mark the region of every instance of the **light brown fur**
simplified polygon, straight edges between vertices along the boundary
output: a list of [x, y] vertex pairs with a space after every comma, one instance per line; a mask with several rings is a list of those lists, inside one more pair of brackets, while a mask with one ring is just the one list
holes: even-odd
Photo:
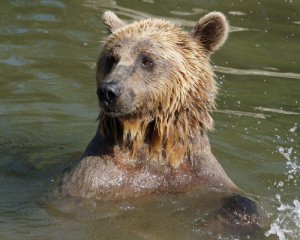
[[155, 19], [148, 19], [128, 25], [111, 12], [105, 12], [103, 20], [110, 34], [100, 55], [97, 66], [97, 92], [101, 109], [99, 116], [99, 125], [96, 133], [79, 162], [65, 175], [59, 189], [65, 195], [76, 197], [93, 198], [101, 200], [110, 200], [142, 196], [148, 194], [167, 192], [184, 192], [203, 189], [224, 192], [223, 203], [216, 219], [223, 224], [245, 229], [251, 233], [260, 227], [262, 222], [261, 212], [254, 201], [244, 196], [243, 192], [232, 182], [212, 153], [206, 131], [213, 129], [213, 121], [209, 113], [215, 106], [217, 87], [209, 60], [210, 55], [224, 44], [228, 34], [228, 24], [223, 14], [215, 12], [209, 13], [200, 19], [191, 33], [187, 33], [178, 27], [167, 21]]
[[[100, 199], [116, 199], [131, 196], [138, 196], [155, 192], [183, 192], [201, 188], [216, 188], [234, 192], [240, 191], [228, 177], [211, 152], [210, 145], [206, 133], [213, 128], [213, 121], [209, 113], [215, 106], [217, 87], [208, 57], [226, 41], [228, 30], [228, 25], [224, 16], [219, 13], [210, 13], [200, 20], [192, 32], [188, 33], [168, 21], [156, 19], [148, 19], [130, 24], [126, 24], [111, 12], [105, 12], [103, 21], [111, 34], [106, 40], [97, 65], [97, 85], [116, 83], [121, 87], [121, 92], [113, 112], [102, 110], [99, 116], [99, 126], [96, 135], [89, 145], [80, 162], [75, 166], [71, 172], [65, 175], [61, 188], [63, 193], [74, 196], [87, 197], [94, 197]], [[139, 66], [141, 55], [150, 55], [156, 64], [151, 71]]]
[[[154, 92], [149, 97], [148, 101], [152, 103], [153, 109], [137, 119], [126, 120], [120, 119], [116, 120], [106, 116], [104, 112], [100, 113], [100, 121], [99, 125], [103, 134], [111, 134], [113, 127], [106, 123], [114, 124], [118, 120], [123, 128], [123, 141], [128, 145], [133, 146], [129, 149], [133, 157], [143, 140], [149, 141], [149, 150], [163, 156], [157, 156], [154, 158], [160, 157], [173, 168], [177, 168], [183, 161], [185, 153], [190, 152], [188, 138], [194, 138], [199, 134], [213, 128], [213, 121], [209, 113], [215, 105], [215, 97], [217, 93], [217, 88], [209, 61], [207, 56], [208, 52], [195, 41], [191, 41], [191, 37], [173, 24], [163, 20], [152, 19], [148, 19], [143, 21], [133, 23], [115, 31], [106, 41], [105, 49], [112, 48], [115, 43], [125, 39], [132, 41], [139, 39], [151, 40], [155, 39], [159, 44], [159, 48], [166, 53], [164, 60], [171, 66], [176, 66], [172, 71], [169, 77], [172, 80], [166, 81], [159, 79], [157, 85], [158, 93]], [[154, 134], [149, 139], [145, 136], [147, 127], [151, 121], [155, 123], [151, 130]]]

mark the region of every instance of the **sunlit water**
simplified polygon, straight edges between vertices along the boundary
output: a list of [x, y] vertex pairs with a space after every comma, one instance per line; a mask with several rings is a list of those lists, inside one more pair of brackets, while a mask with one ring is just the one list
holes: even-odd
[[[300, 113], [300, 36], [300, 1], [166, 1], [146, 0], [142, 1], [40, 0], [31, 1], [11, 0], [0, 2], [0, 199], [0, 239], [7, 239], [250, 239], [300, 239], [300, 178], [299, 145]], [[255, 237], [235, 235], [215, 231], [213, 224], [208, 224], [208, 217], [214, 210], [214, 197], [199, 193], [158, 196], [107, 203], [77, 199], [66, 199], [54, 197], [48, 194], [58, 182], [64, 169], [78, 158], [93, 135], [97, 126], [96, 119], [98, 111], [95, 86], [94, 66], [105, 32], [100, 17], [105, 9], [113, 10], [122, 18], [130, 21], [149, 17], [162, 17], [173, 21], [189, 30], [202, 15], [209, 11], [216, 10], [224, 12], [228, 16], [231, 26], [231, 33], [228, 42], [212, 58], [220, 88], [217, 111], [213, 114], [216, 123], [214, 132], [210, 134], [213, 151], [231, 178], [242, 188], [258, 198], [266, 214], [266, 223], [262, 233]]]

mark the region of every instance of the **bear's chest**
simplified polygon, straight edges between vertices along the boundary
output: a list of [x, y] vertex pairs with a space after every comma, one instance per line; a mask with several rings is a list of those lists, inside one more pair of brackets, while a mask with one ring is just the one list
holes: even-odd
[[64, 194], [79, 197], [95, 198], [100, 200], [111, 199], [119, 199], [129, 197], [135, 197], [157, 192], [186, 192], [199, 185], [202, 180], [197, 176], [196, 172], [191, 170], [179, 171], [170, 170], [166, 169], [162, 170], [157, 170], [146, 167], [126, 167], [122, 165], [117, 165], [112, 161], [105, 161], [101, 158], [97, 157], [86, 157], [81, 161], [77, 167], [64, 177], [61, 190]]

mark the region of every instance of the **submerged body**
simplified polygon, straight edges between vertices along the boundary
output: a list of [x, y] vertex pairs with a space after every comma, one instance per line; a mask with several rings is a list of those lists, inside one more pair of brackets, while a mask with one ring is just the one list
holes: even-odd
[[223, 14], [215, 12], [208, 14], [200, 19], [191, 33], [186, 33], [168, 21], [149, 19], [127, 25], [111, 12], [105, 12], [103, 19], [110, 33], [97, 64], [97, 92], [101, 109], [98, 128], [95, 136], [88, 146], [81, 160], [64, 176], [60, 189], [65, 195], [103, 200], [111, 200], [141, 196], [152, 193], [170, 192], [175, 193], [206, 189], [223, 192], [227, 195], [219, 215], [234, 224], [260, 224], [259, 210], [254, 202], [246, 197], [242, 197], [243, 193], [230, 179], [212, 153], [206, 132], [213, 128], [213, 121], [209, 112], [214, 108], [217, 88], [209, 58], [226, 40], [228, 32], [228, 24]]

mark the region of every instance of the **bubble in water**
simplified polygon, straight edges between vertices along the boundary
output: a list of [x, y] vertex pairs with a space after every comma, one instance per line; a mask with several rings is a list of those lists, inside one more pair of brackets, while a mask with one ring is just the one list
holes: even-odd
[[295, 132], [297, 129], [297, 124], [296, 124], [291, 128], [289, 130], [290, 132], [295, 133]]
[[283, 187], [284, 184], [283, 181], [279, 181], [277, 185], [279, 187]]

